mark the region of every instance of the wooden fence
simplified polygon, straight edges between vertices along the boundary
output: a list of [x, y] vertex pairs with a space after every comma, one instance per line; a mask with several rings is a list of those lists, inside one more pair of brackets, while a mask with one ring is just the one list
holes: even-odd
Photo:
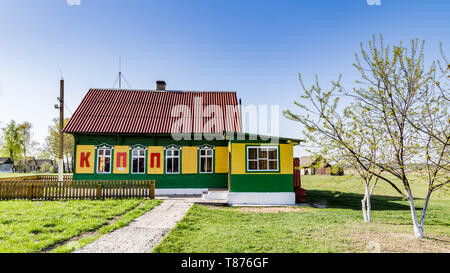
[[155, 181], [66, 181], [62, 182], [54, 181], [31, 181], [0, 181], [0, 200], [11, 199], [46, 200], [71, 199], [104, 199], [127, 198], [149, 198], [153, 199], [155, 196]]
[[[0, 178], [0, 181], [16, 181], [35, 180], [56, 181], [58, 181], [58, 176], [56, 175], [31, 175], [29, 176], [22, 176], [10, 177]], [[72, 181], [72, 175], [63, 175], [63, 181]]]

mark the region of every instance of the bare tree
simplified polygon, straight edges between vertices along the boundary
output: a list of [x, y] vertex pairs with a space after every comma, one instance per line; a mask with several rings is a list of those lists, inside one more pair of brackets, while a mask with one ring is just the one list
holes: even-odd
[[[435, 62], [425, 69], [423, 49], [425, 42], [419, 43], [417, 39], [412, 41], [409, 49], [401, 44], [393, 47], [384, 46], [382, 36], [378, 47], [374, 36], [367, 52], [361, 43], [361, 55], [355, 54], [356, 60], [354, 65], [361, 75], [361, 80], [356, 82], [361, 86], [349, 92], [340, 84], [340, 80], [333, 82], [331, 90], [323, 93], [317, 81], [311, 89], [306, 89], [302, 82], [305, 95], [301, 97], [310, 103], [309, 107], [296, 102], [296, 105], [320, 118], [315, 122], [309, 115], [299, 116], [286, 110], [285, 114], [288, 118], [299, 121], [305, 125], [308, 139], [319, 144], [332, 144], [329, 146], [342, 149], [351, 158], [350, 162], [358, 166], [357, 170], [363, 170], [362, 177], [375, 177], [376, 181], [380, 180], [387, 183], [409, 202], [414, 231], [417, 238], [424, 238], [423, 226], [431, 193], [448, 184], [448, 146], [449, 136], [448, 104], [444, 104], [442, 97], [445, 92], [434, 92], [436, 85], [436, 67]], [[417, 217], [413, 194], [410, 184], [411, 177], [417, 176], [416, 162], [426, 165], [429, 187], [420, 223]], [[330, 97], [335, 96], [336, 91], [354, 100], [341, 116], [337, 111], [338, 96], [331, 102]], [[355, 142], [352, 136], [360, 140]], [[310, 110], [311, 105], [314, 111]]]
[[302, 132], [310, 142], [320, 149], [315, 151], [310, 149], [309, 151], [315, 154], [325, 156], [328, 160], [333, 161], [338, 164], [344, 162], [354, 168], [364, 183], [365, 192], [364, 197], [361, 201], [364, 220], [366, 222], [371, 222], [371, 197], [378, 179], [373, 173], [381, 173], [376, 168], [374, 162], [377, 160], [378, 152], [383, 146], [380, 142], [376, 128], [372, 124], [373, 120], [363, 112], [348, 108], [341, 113], [338, 109], [339, 95], [338, 90], [340, 79], [336, 82], [332, 82], [332, 87], [327, 91], [323, 91], [320, 86], [317, 76], [315, 84], [311, 88], [307, 88], [304, 83], [301, 74], [299, 78], [304, 93], [301, 97], [306, 103], [293, 102], [302, 109], [304, 114], [295, 114], [288, 110], [284, 111], [284, 115], [289, 119], [302, 123], [306, 129]]

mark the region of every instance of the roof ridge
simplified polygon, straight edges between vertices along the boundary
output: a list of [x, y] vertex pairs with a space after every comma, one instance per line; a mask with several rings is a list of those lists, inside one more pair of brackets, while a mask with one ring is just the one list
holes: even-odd
[[230, 91], [210, 90], [201, 91], [199, 90], [162, 90], [142, 89], [127, 89], [107, 88], [90, 88], [89, 91], [93, 90], [106, 91], [123, 91], [136, 92], [140, 92], [144, 91], [146, 92], [165, 93], [179, 92], [188, 93], [237, 93], [237, 91]]

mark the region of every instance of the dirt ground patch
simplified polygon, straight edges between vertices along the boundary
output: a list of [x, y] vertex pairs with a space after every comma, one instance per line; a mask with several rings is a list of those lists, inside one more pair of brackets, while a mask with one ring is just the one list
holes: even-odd
[[[270, 213], [289, 212], [303, 212], [307, 211], [307, 208], [303, 207], [253, 207], [249, 206], [247, 207], [236, 207], [235, 209], [241, 212], [247, 212], [266, 213]], [[230, 209], [226, 207], [212, 206], [208, 206], [209, 209], [216, 209], [223, 210]]]
[[270, 213], [289, 212], [299, 212], [306, 211], [305, 208], [285, 207], [241, 207], [240, 206], [239, 211], [246, 212], [251, 212]]
[[344, 237], [361, 252], [386, 253], [402, 253], [406, 252], [429, 253], [450, 253], [450, 236], [437, 235], [431, 234], [425, 234], [425, 239], [416, 239], [412, 232], [390, 232], [386, 226], [374, 223], [371, 223], [370, 226], [365, 226], [360, 224], [356, 224], [345, 233], [345, 234], [340, 235]]

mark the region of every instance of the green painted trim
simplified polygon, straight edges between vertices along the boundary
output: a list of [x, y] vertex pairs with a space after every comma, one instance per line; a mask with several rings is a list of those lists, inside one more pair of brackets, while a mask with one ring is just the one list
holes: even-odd
[[104, 147], [113, 149], [115, 145], [113, 145], [106, 143], [101, 143], [97, 145], [96, 146], [97, 150], [98, 148], [102, 148]]
[[294, 186], [293, 174], [278, 174], [256, 175], [236, 174], [232, 174], [230, 178], [230, 192], [293, 192]]
[[147, 146], [140, 144], [135, 144], [133, 145], [120, 145], [123, 146], [129, 146], [130, 150], [135, 149], [147, 149]]
[[77, 142], [77, 138], [74, 137], [74, 147], [73, 152], [74, 150], [73, 159], [73, 165], [75, 166], [72, 166], [72, 170], [73, 174], [75, 174], [77, 170], [77, 165], [76, 161], [77, 157], [76, 158], [77, 152], [77, 148], [76, 150]]
[[179, 174], [175, 175], [155, 174], [138, 175], [124, 174], [111, 174], [107, 175], [93, 174], [80, 174], [74, 175], [74, 181], [86, 181], [109, 180], [117, 181], [124, 180], [156, 180], [156, 188], [228, 188], [228, 177], [226, 173], [221, 174]]
[[[297, 145], [301, 142], [306, 142], [305, 140], [290, 138], [264, 135], [248, 133], [228, 131], [223, 131], [224, 140], [225, 139], [226, 139], [232, 142], [237, 143], [261, 143], [288, 144]], [[268, 138], [268, 140], [264, 140], [260, 138]], [[256, 138], [254, 139], [249, 139], [251, 138]]]
[[[245, 167], [246, 173], [253, 174], [269, 174], [280, 173], [281, 169], [280, 150], [280, 145], [276, 145], [258, 144], [247, 144], [249, 145], [245, 145]], [[248, 170], [248, 162], [247, 147], [250, 146], [263, 146], [261, 147], [268, 146], [272, 146], [277, 147], [278, 166], [278, 170], [274, 171], [275, 170], [260, 171], [256, 170]]]
[[227, 146], [228, 142], [227, 140], [213, 140], [209, 141], [205, 139], [199, 140], [175, 140], [169, 135], [140, 135], [120, 134], [120, 140], [118, 140], [116, 134], [75, 134], [73, 135], [80, 139], [78, 144], [89, 145], [98, 145], [104, 143], [108, 143], [114, 145], [126, 145], [130, 146], [134, 145], [138, 143], [145, 146], [167, 146], [175, 143], [176, 145], [181, 146], [197, 146], [201, 145], [206, 144], [217, 146]]

